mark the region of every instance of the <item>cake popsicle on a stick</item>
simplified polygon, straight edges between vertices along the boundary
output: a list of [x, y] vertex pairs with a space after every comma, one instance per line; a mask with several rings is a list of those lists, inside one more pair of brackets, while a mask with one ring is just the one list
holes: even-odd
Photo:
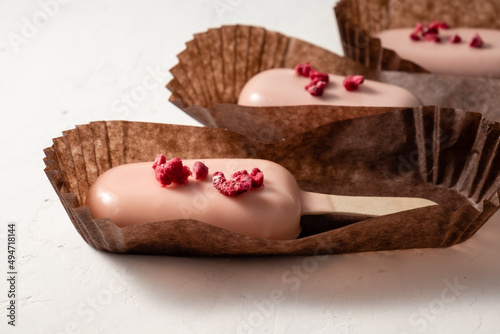
[[312, 82], [307, 76], [297, 75], [295, 69], [279, 68], [264, 71], [251, 78], [245, 85], [240, 93], [238, 101], [239, 105], [258, 107], [263, 106], [319, 105], [356, 106], [410, 107], [422, 105], [421, 101], [413, 94], [404, 88], [389, 84], [371, 80], [364, 80], [354, 91], [346, 89], [346, 77], [332, 74], [328, 74], [329, 80], [326, 84], [320, 96], [308, 93], [306, 87]]
[[[280, 165], [267, 160], [251, 159], [207, 159], [202, 161], [212, 172], [207, 174], [205, 178], [198, 180], [182, 178], [179, 185], [174, 183], [166, 185], [158, 182], [156, 172], [148, 162], [121, 165], [106, 171], [92, 185], [88, 193], [86, 203], [95, 219], [110, 218], [118, 227], [179, 219], [194, 219], [241, 234], [267, 239], [285, 240], [297, 238], [301, 232], [300, 219], [302, 215], [335, 214], [373, 217], [437, 204], [426, 199], [416, 198], [339, 196], [307, 192], [300, 189], [291, 173]], [[244, 187], [242, 178], [228, 178], [224, 185], [233, 188], [224, 192], [220, 186], [220, 177], [236, 171], [252, 170], [258, 168], [261, 178], [258, 187], [253, 184], [236, 194], [232, 190]], [[184, 166], [193, 166], [197, 160], [184, 160]]]
[[394, 51], [403, 58], [418, 64], [433, 73], [469, 76], [479, 76], [500, 78], [500, 30], [494, 29], [461, 27], [455, 28], [449, 28], [445, 22], [438, 22], [434, 21], [427, 25], [420, 23], [414, 28], [398, 28], [383, 30], [373, 35], [380, 38], [383, 47]]

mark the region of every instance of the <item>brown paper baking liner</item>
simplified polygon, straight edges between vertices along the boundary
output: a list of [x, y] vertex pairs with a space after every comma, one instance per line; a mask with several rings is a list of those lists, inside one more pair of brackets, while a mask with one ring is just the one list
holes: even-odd
[[[500, 125], [484, 118], [481, 114], [434, 107], [421, 107], [329, 123], [278, 143], [263, 143], [234, 132], [221, 129], [123, 121], [101, 121], [79, 126], [54, 139], [54, 144], [45, 150], [46, 173], [76, 229], [86, 242], [97, 249], [117, 253], [185, 255], [308, 255], [451, 246], [471, 237], [499, 207], [500, 163], [499, 147]], [[432, 199], [440, 205], [369, 219], [337, 222], [327, 215], [303, 217], [304, 237], [283, 241], [267, 240], [241, 235], [194, 220], [181, 220], [158, 222], [120, 228], [108, 219], [93, 220], [88, 207], [84, 206], [86, 191], [99, 175], [109, 168], [125, 163], [152, 161], [158, 152], [183, 158], [260, 158], [275, 161], [291, 171], [301, 188], [308, 191], [346, 195], [385, 196], [412, 196]]]
[[258, 27], [235, 25], [210, 30], [195, 35], [193, 40], [186, 43], [186, 49], [178, 55], [179, 63], [170, 70], [174, 78], [166, 86], [172, 92], [169, 100], [204, 125], [232, 130], [261, 141], [272, 142], [291, 137], [329, 122], [385, 112], [404, 108], [382, 108], [322, 106], [249, 107], [236, 105], [239, 93], [246, 82], [256, 74], [270, 68], [280, 67], [293, 68], [297, 63], [309, 61], [313, 67], [325, 72], [342, 75], [353, 74], [361, 74], [368, 78], [404, 87], [418, 96], [424, 105], [435, 105], [481, 112], [491, 118], [500, 105], [500, 94], [495, 93], [500, 89], [500, 80], [480, 78], [462, 78], [440, 75], [373, 71], [348, 58], [342, 57], [309, 43]]
[[403, 59], [393, 50], [382, 48], [380, 39], [372, 37], [372, 35], [383, 30], [395, 28], [413, 27], [419, 22], [429, 22], [434, 19], [443, 20], [453, 27], [461, 26], [500, 29], [500, 22], [497, 17], [500, 12], [500, 3], [496, 0], [479, 0], [475, 1], [459, 0], [450, 1], [438, 0], [339, 0], [334, 9], [343, 46], [345, 56], [358, 62], [371, 69], [423, 73], [428, 71], [414, 62]]

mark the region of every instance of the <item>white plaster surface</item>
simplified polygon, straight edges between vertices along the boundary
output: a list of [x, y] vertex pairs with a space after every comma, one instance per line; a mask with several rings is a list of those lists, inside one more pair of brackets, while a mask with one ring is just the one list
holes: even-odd
[[[64, 130], [96, 120], [118, 119], [200, 125], [168, 102], [169, 92], [162, 86], [171, 78], [167, 70], [177, 63], [175, 56], [194, 33], [225, 24], [237, 23], [258, 25], [315, 43], [337, 53], [342, 52], [332, 8], [336, 1], [281, 1], [217, 0], [212, 1], [130, 0], [46, 0], [34, 1], [0, 0], [0, 11], [0, 254], [0, 333], [177, 333], [281, 333], [285, 334], [326, 333], [495, 333], [500, 328], [500, 215], [496, 215], [468, 242], [449, 248], [354, 254], [324, 257], [190, 258], [113, 255], [97, 251], [87, 245], [76, 232], [43, 172], [43, 149]], [[17, 225], [16, 327], [8, 326], [7, 224], [13, 222]], [[161, 82], [131, 107], [123, 102], [152, 70]], [[39, 27], [30, 30], [27, 26], [36, 20]]]

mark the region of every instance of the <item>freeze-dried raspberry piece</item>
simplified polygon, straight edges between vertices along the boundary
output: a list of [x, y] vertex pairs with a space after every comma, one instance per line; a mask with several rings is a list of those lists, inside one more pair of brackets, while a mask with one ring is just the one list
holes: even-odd
[[439, 21], [433, 20], [429, 25], [425, 25], [420, 22], [418, 22], [414, 30], [410, 35], [410, 39], [417, 41], [424, 39], [427, 41], [436, 42], [440, 42], [441, 40], [439, 36], [439, 29], [450, 29], [447, 23], [443, 21]]
[[457, 34], [453, 34], [455, 35], [450, 36], [449, 40], [448, 38], [449, 43], [454, 44], [460, 43], [461, 41], [461, 37]]
[[433, 33], [438, 34], [440, 28], [445, 30], [450, 28], [448, 24], [444, 21], [438, 21], [434, 20], [427, 26], [427, 30], [426, 33]]
[[438, 28], [442, 29], [446, 29], [445, 30], [450, 28], [450, 26], [444, 21], [440, 21], [442, 22], [438, 22]]
[[413, 33], [411, 34], [410, 35], [410, 39], [414, 41], [420, 41], [421, 39], [417, 33]]
[[436, 34], [438, 33], [429, 33], [424, 36], [425, 40], [428, 41], [438, 43], [441, 41], [440, 37]]
[[264, 178], [263, 172], [258, 168], [253, 168], [253, 169], [250, 174], [252, 181], [251, 186], [252, 184], [252, 188], [259, 188], [263, 186]]
[[364, 81], [364, 77], [361, 75], [349, 75], [347, 76], [346, 76], [343, 82], [343, 84], [346, 90], [350, 91], [354, 91], [358, 89], [359, 85], [361, 85]]
[[156, 158], [155, 159], [154, 163], [152, 167], [154, 169], [159, 166], [165, 163], [166, 163], [166, 157], [162, 154], [158, 154]]
[[155, 177], [161, 184], [164, 188], [172, 183], [179, 184], [183, 184], [187, 183], [188, 176], [193, 175], [188, 166], [183, 166], [181, 159], [176, 157], [168, 161], [167, 162], [165, 156], [162, 154], [157, 156], [153, 165], [153, 169], [155, 170]]
[[234, 173], [228, 181], [222, 172], [215, 172], [213, 176], [213, 186], [226, 196], [235, 197], [244, 193], [252, 189], [252, 178], [245, 169]]
[[432, 22], [427, 25], [426, 29], [424, 29], [424, 32], [437, 33], [438, 33], [439, 25], [439, 23], [437, 21], [433, 20]]
[[308, 62], [306, 63], [299, 63], [299, 64], [295, 66], [295, 70], [296, 74], [301, 75], [299, 76], [309, 77], [310, 71], [311, 71], [311, 67], [309, 63]]
[[325, 88], [329, 81], [329, 77], [327, 73], [320, 72], [312, 68], [309, 63], [300, 63], [295, 66], [295, 72], [299, 75], [307, 77], [312, 80], [304, 87], [311, 95], [316, 96], [321, 96]]
[[433, 25], [431, 24], [422, 30], [422, 34], [424, 37], [430, 34], [435, 34], [436, 36], [439, 32], [438, 27], [437, 25]]
[[234, 173], [229, 180], [226, 179], [223, 173], [218, 171], [213, 174], [213, 186], [226, 196], [235, 197], [244, 193], [254, 188], [259, 188], [263, 186], [264, 177], [262, 172], [259, 168], [254, 168], [250, 174], [245, 170], [238, 171]]
[[316, 81], [311, 81], [307, 86], [306, 84], [305, 88], [312, 96], [322, 96], [322, 95], [327, 83], [323, 81], [318, 80]]
[[484, 43], [482, 39], [481, 38], [477, 32], [473, 37], [469, 44], [470, 47], [476, 48], [480, 48], [482, 47]]
[[420, 22], [418, 22], [415, 27], [414, 32], [413, 30], [413, 34], [417, 34], [422, 33], [424, 29], [424, 25]]
[[172, 181], [168, 173], [165, 169], [160, 166], [156, 168], [155, 169], [155, 177], [158, 182], [160, 182], [161, 186], [164, 187], [165, 187], [171, 184], [173, 182]]
[[426, 28], [421, 22], [418, 22], [415, 27], [413, 32], [410, 35], [410, 39], [414, 41], [418, 41], [421, 40], [421, 36]]
[[237, 195], [238, 195], [247, 191], [251, 189], [252, 187], [252, 178], [245, 169], [241, 171], [234, 172], [229, 181], [230, 185], [230, 189]]
[[193, 171], [195, 179], [204, 179], [207, 177], [209, 168], [203, 163], [199, 161], [196, 161], [193, 166]]
[[326, 83], [330, 82], [329, 81], [329, 77], [327, 73], [316, 71], [318, 70], [311, 69], [311, 70], [309, 73], [309, 78], [313, 81], [322, 81]]
[[227, 181], [224, 174], [221, 172], [218, 171], [214, 173], [212, 179], [213, 186], [221, 192], [223, 192], [223, 189], [225, 189], [226, 181]]

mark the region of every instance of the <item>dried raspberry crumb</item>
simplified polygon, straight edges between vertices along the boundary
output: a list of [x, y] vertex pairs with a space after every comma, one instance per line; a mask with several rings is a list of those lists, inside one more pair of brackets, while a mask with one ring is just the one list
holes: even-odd
[[213, 176], [213, 186], [226, 196], [235, 197], [244, 193], [252, 189], [252, 178], [245, 169], [234, 173], [228, 181], [222, 172], [215, 172]]
[[484, 44], [482, 39], [481, 38], [477, 32], [473, 37], [470, 43], [469, 44], [470, 47], [479, 48], [481, 48], [483, 45]]
[[453, 34], [455, 35], [450, 36], [449, 40], [448, 38], [449, 43], [455, 44], [460, 43], [461, 43], [461, 37], [457, 34]]
[[193, 171], [195, 179], [204, 179], [207, 177], [208, 173], [208, 167], [203, 163], [199, 161], [196, 161], [193, 166]]
[[218, 171], [214, 173], [212, 179], [213, 186], [222, 193], [225, 194], [226, 185], [227, 181], [224, 174], [221, 172]]
[[171, 184], [172, 182], [173, 181], [169, 178], [167, 173], [163, 173], [163, 172], [159, 170], [155, 170], [155, 177], [158, 182], [160, 182], [161, 186], [164, 187], [165, 187]]
[[254, 168], [250, 174], [245, 170], [238, 171], [234, 173], [229, 180], [226, 179], [223, 173], [218, 171], [213, 174], [213, 186], [226, 196], [235, 197], [244, 193], [254, 188], [259, 188], [263, 186], [264, 177], [262, 172], [259, 168]]
[[436, 34], [438, 33], [429, 33], [425, 35], [425, 40], [428, 41], [438, 43], [441, 41], [440, 37]]
[[312, 68], [309, 63], [300, 63], [295, 66], [295, 70], [296, 74], [310, 78], [312, 80], [304, 87], [311, 95], [316, 96], [321, 96], [325, 88], [329, 81], [329, 77], [327, 73], [320, 72]]
[[424, 25], [420, 22], [418, 22], [415, 27], [413, 34], [418, 34], [422, 32], [423, 32], [424, 28]]
[[431, 23], [427, 28], [422, 31], [423, 36], [425, 37], [430, 34], [435, 34], [436, 36], [439, 32], [439, 29], [437, 25]]
[[326, 83], [330, 82], [329, 81], [329, 77], [327, 73], [316, 71], [318, 70], [311, 69], [309, 73], [309, 78], [313, 81], [322, 81]]
[[425, 25], [420, 22], [417, 23], [413, 31], [410, 35], [410, 39], [414, 41], [420, 41], [423, 37], [426, 41], [437, 42], [441, 42], [439, 35], [439, 29], [450, 29], [447, 23], [443, 21], [439, 21], [433, 20], [429, 25]]
[[311, 81], [307, 86], [306, 84], [305, 88], [312, 96], [322, 96], [323, 93], [327, 83], [323, 81], [319, 80], [315, 81]]
[[179, 177], [173, 178], [173, 182], [175, 183], [182, 184], [187, 183], [187, 178], [193, 174], [188, 166], [183, 166], [182, 173], [179, 173], [178, 176]]
[[346, 90], [350, 91], [354, 91], [358, 89], [359, 85], [361, 85], [364, 81], [364, 77], [361, 75], [349, 75], [347, 76], [346, 76], [343, 82], [343, 84]]
[[157, 156], [153, 165], [153, 169], [155, 170], [155, 177], [161, 184], [164, 188], [172, 183], [179, 184], [183, 184], [187, 183], [188, 176], [193, 175], [188, 166], [183, 166], [181, 159], [176, 157], [168, 161], [166, 161], [165, 155], [161, 154]]
[[445, 30], [450, 28], [450, 26], [444, 21], [440, 21], [442, 22], [438, 22], [438, 28], [442, 29], [446, 29]]
[[295, 70], [296, 74], [301, 75], [299, 76], [309, 77], [310, 71], [311, 71], [311, 67], [309, 63], [307, 62], [305, 63], [299, 63], [299, 64], [295, 66]]
[[439, 29], [448, 29], [450, 28], [448, 24], [444, 21], [439, 21], [433, 20], [428, 26], [428, 32], [431, 33], [438, 33]]
[[259, 188], [263, 186], [264, 178], [263, 172], [258, 168], [253, 168], [253, 169], [250, 174], [250, 175], [252, 179], [252, 188]]
[[418, 34], [414, 32], [415, 33], [410, 34], [410, 39], [414, 41], [420, 41], [421, 39]]
[[152, 167], [154, 169], [159, 166], [165, 163], [166, 161], [166, 157], [162, 154], [158, 154], [156, 158], [155, 159], [154, 163]]

